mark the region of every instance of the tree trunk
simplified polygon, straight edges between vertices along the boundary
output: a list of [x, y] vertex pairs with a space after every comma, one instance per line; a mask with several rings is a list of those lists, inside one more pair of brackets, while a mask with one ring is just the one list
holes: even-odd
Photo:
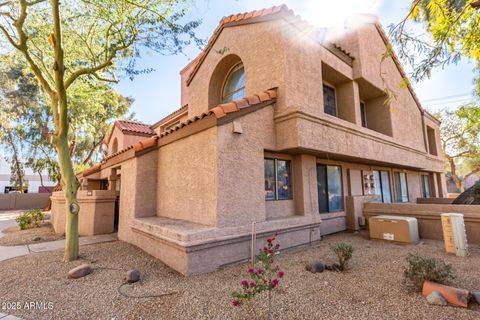
[[454, 182], [458, 189], [459, 189], [460, 193], [464, 192], [464, 189], [463, 182], [461, 182], [457, 174], [456, 173], [456, 166], [453, 158], [447, 157], [450, 167], [451, 175]]
[[51, 0], [53, 21], [53, 28], [54, 66], [54, 76], [56, 92], [51, 96], [52, 108], [52, 112], [58, 115], [56, 119], [56, 131], [54, 137], [54, 141], [57, 151], [61, 175], [62, 185], [66, 202], [66, 228], [65, 233], [66, 239], [64, 261], [71, 261], [77, 259], [79, 250], [78, 227], [78, 215], [80, 208], [77, 201], [77, 191], [79, 187], [79, 183], [75, 175], [71, 158], [68, 137], [69, 121], [67, 115], [68, 106], [64, 75], [65, 71], [64, 58], [64, 54], [62, 42], [61, 22], [59, 4], [59, 0]]
[[11, 131], [7, 130], [7, 139], [13, 150], [13, 160], [15, 168], [17, 178], [17, 182], [22, 193], [24, 192], [24, 185], [23, 172], [21, 167], [20, 166], [20, 161], [18, 156], [18, 152], [12, 137]]

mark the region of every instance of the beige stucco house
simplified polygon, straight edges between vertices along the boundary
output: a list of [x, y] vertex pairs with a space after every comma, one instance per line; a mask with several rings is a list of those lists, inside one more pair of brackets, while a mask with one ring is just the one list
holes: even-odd
[[[416, 202], [417, 198], [445, 196], [445, 182], [439, 135], [439, 121], [423, 109], [410, 85], [402, 85], [406, 76], [395, 54], [384, 59], [388, 38], [379, 23], [369, 17], [359, 26], [346, 29], [342, 35], [312, 28], [284, 5], [252, 12], [233, 15], [222, 19], [203, 52], [181, 71], [181, 108], [153, 125], [117, 121], [108, 140], [109, 155], [103, 162], [79, 174], [83, 191], [91, 195], [101, 189], [116, 190], [118, 197], [118, 237], [139, 247], [184, 274], [208, 272], [221, 266], [246, 259], [250, 254], [250, 235], [254, 221], [259, 242], [276, 231], [280, 232], [280, 241], [283, 247], [295, 247], [315, 242], [323, 235], [348, 229], [356, 230], [362, 222], [362, 205], [364, 201], [393, 202]], [[113, 229], [113, 215], [98, 215], [97, 222]], [[80, 224], [87, 219], [88, 209], [80, 211]], [[388, 100], [387, 92], [395, 96]]]

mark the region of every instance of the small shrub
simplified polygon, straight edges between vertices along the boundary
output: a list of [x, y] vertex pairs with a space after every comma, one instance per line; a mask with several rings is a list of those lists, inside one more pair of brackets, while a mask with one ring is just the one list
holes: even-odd
[[35, 210], [30, 210], [26, 212], [31, 215], [32, 219], [32, 223], [33, 223], [35, 227], [40, 227], [41, 223], [44, 221], [45, 217], [45, 216], [42, 210], [38, 209], [33, 209]]
[[448, 280], [454, 278], [451, 265], [442, 260], [430, 257], [422, 256], [416, 253], [414, 254], [410, 253], [406, 256], [407, 265], [404, 270], [404, 280], [407, 288], [413, 291], [421, 291], [423, 286], [424, 281], [430, 281], [438, 283], [444, 283]]
[[45, 217], [44, 213], [39, 209], [35, 209], [33, 210], [25, 211], [20, 215], [16, 218], [16, 222], [17, 222], [21, 230], [23, 230], [27, 229], [32, 226], [32, 225], [39, 228]]
[[21, 230], [22, 230], [28, 229], [32, 222], [32, 218], [31, 215], [26, 212], [25, 212], [21, 214], [15, 219], [19, 226]]
[[353, 247], [351, 244], [343, 243], [336, 243], [338, 244], [331, 245], [331, 250], [336, 254], [338, 258], [339, 270], [343, 271], [348, 269], [348, 265], [353, 255], [353, 251], [354, 251]]

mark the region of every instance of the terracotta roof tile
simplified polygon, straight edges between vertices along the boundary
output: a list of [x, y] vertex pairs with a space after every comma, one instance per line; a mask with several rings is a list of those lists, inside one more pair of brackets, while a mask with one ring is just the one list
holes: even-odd
[[196, 116], [173, 127], [159, 135], [155, 135], [123, 149], [115, 153], [104, 158], [104, 160], [100, 163], [79, 173], [79, 175], [86, 176], [98, 171], [101, 170], [103, 164], [105, 164], [108, 160], [133, 149], [137, 152], [150, 149], [157, 146], [157, 140], [161, 138], [208, 116], [213, 115], [217, 118], [221, 118], [227, 115], [238, 111], [242, 109], [265, 103], [271, 102], [271, 103], [275, 102], [277, 96], [276, 92], [277, 88], [272, 88], [263, 92], [224, 104], [220, 104], [206, 112], [198, 116]]
[[149, 135], [155, 135], [155, 133], [151, 127], [150, 125], [139, 122], [130, 121], [122, 120], [116, 120], [115, 124], [122, 132], [126, 131], [128, 132], [144, 134]]
[[[166, 131], [161, 134], [160, 137], [167, 135], [203, 118], [208, 116], [214, 114], [216, 118], [222, 118], [228, 114], [236, 112], [242, 109], [257, 105], [263, 103], [274, 102], [277, 96], [276, 92], [277, 88], [272, 88], [260, 93], [250, 96], [245, 97], [241, 99], [218, 105], [212, 108], [207, 112], [181, 123], [173, 128]], [[259, 100], [261, 95], [265, 100]], [[270, 97], [267, 100], [266, 97]]]

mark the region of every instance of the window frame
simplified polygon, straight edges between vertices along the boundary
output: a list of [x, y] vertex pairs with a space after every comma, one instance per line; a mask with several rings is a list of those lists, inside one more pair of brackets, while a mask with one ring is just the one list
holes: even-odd
[[[430, 176], [427, 174], [422, 174], [420, 175], [421, 179], [422, 193], [423, 198], [427, 198], [431, 198], [431, 193]], [[426, 195], [426, 190], [425, 186], [428, 186], [428, 197]], [[426, 181], [426, 185], [425, 183]]]
[[[375, 172], [378, 172], [379, 174], [380, 190], [381, 194], [380, 195], [382, 204], [383, 203], [393, 203], [392, 194], [392, 187], [391, 182], [390, 171], [386, 170], [377, 169], [373, 169], [372, 172], [373, 176], [375, 177]], [[385, 202], [385, 198], [382, 177], [382, 172], [386, 172], [388, 176], [388, 187], [390, 202]], [[375, 182], [375, 178], [374, 179], [374, 184]]]
[[[410, 202], [409, 194], [408, 179], [407, 173], [402, 171], [394, 171], [393, 173], [394, 177], [395, 195], [395, 203], [406, 203]], [[403, 201], [403, 199], [399, 199], [398, 198], [398, 188], [400, 188], [400, 193], [401, 191], [401, 185], [399, 185], [397, 185], [396, 175], [398, 174], [399, 178], [399, 182], [401, 183], [400, 175], [403, 174], [405, 175], [405, 181], [406, 197], [407, 201]], [[403, 194], [402, 197], [403, 198]]]
[[243, 63], [244, 62], [239, 61], [239, 62], [235, 64], [230, 68], [225, 77], [223, 83], [221, 90], [220, 96], [222, 104], [230, 102], [235, 100], [230, 100], [226, 101], [226, 97], [231, 97], [242, 90], [245, 92], [246, 87], [246, 83], [244, 83], [244, 86], [236, 90], [225, 96], [224, 94], [225, 88], [227, 84], [230, 77], [235, 70], [241, 66], [243, 69], [243, 74], [245, 78], [245, 67]]
[[[270, 157], [265, 156], [264, 159], [264, 164], [266, 159], [267, 160], [273, 160], [274, 162], [274, 182], [273, 180], [274, 188], [274, 195], [275, 195], [274, 199], [268, 199], [264, 197], [265, 201], [278, 201], [293, 200], [293, 170], [292, 163], [293, 163], [291, 159], [280, 158]], [[278, 167], [277, 162], [280, 161], [285, 161], [290, 163], [289, 170], [289, 178], [290, 197], [286, 198], [279, 199], [278, 192], [277, 181], [278, 183]], [[264, 165], [264, 179], [265, 177], [265, 164]], [[265, 188], [264, 191], [266, 191]]]
[[323, 95], [323, 110], [324, 114], [338, 118], [338, 103], [337, 94], [335, 86], [324, 81], [323, 80], [322, 87], [322, 94], [325, 86], [333, 90], [334, 95], [335, 99], [335, 115], [325, 112], [325, 98]]
[[[319, 205], [319, 214], [328, 214], [332, 213], [345, 212], [345, 192], [344, 187], [343, 172], [343, 168], [341, 165], [333, 164], [317, 163], [316, 165], [316, 169], [317, 171], [319, 166], [323, 166], [325, 169], [325, 180], [324, 182], [326, 187], [327, 195], [327, 201], [326, 203], [327, 209], [329, 211], [323, 212], [320, 211], [320, 203]], [[329, 165], [331, 167], [337, 167], [339, 168], [341, 187], [342, 208], [341, 210], [331, 211], [330, 206], [330, 201], [328, 198], [329, 187], [328, 180], [328, 169]], [[318, 196], [318, 180], [317, 182], [317, 198]], [[317, 200], [320, 202], [320, 198]], [[318, 178], [318, 174], [317, 172], [317, 176]]]
[[[360, 100], [360, 110], [361, 122], [361, 126], [365, 128], [368, 128], [367, 116], [366, 111], [366, 103], [364, 101]], [[363, 112], [362, 109], [362, 104], [363, 106]], [[365, 126], [364, 124], [363, 122], [365, 122]]]

